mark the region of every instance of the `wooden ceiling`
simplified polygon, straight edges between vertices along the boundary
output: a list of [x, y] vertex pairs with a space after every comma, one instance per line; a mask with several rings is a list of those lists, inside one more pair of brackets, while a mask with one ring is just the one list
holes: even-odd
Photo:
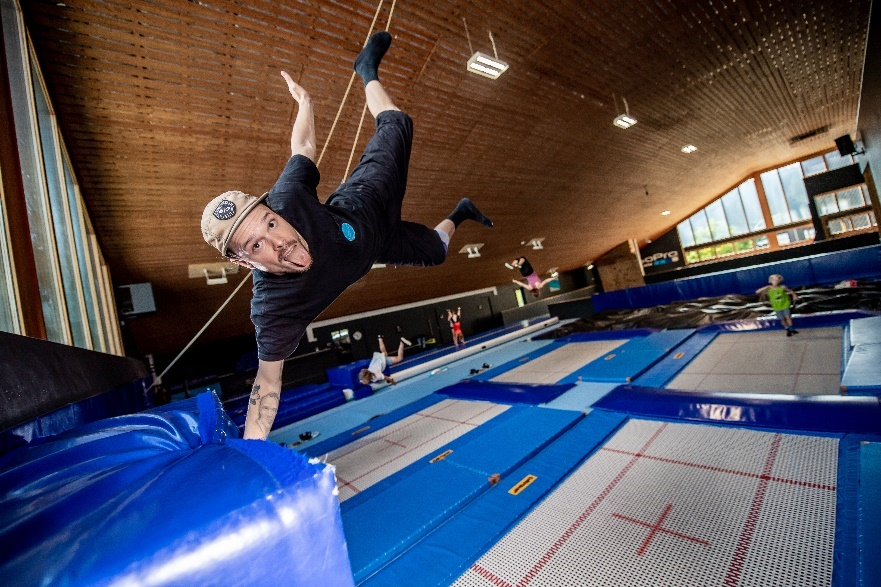
[[[321, 318], [327, 318], [507, 283], [513, 275], [502, 264], [518, 253], [527, 253], [537, 269], [579, 267], [628, 238], [647, 239], [665, 231], [750, 172], [833, 146], [833, 138], [855, 130], [870, 0], [718, 0], [699, 2], [684, 0], [396, 0], [390, 30], [396, 38], [379, 74], [395, 101], [414, 118], [416, 131], [404, 217], [434, 226], [463, 195], [473, 198], [497, 224], [491, 231], [469, 222], [455, 235], [447, 263], [436, 269], [377, 269], [351, 288]], [[316, 0], [25, 0], [23, 10], [71, 158], [115, 284], [152, 282], [159, 312], [130, 322], [140, 353], [179, 351], [231, 292], [243, 274], [218, 287], [188, 277], [187, 265], [221, 260], [200, 238], [199, 220], [206, 201], [225, 190], [236, 189], [259, 194], [272, 186], [286, 161], [294, 104], [278, 71], [288, 70], [314, 97], [319, 152], [324, 145], [350, 79], [351, 64], [366, 36], [378, 4], [372, 2]], [[327, 197], [342, 179], [358, 130], [364, 95], [356, 79], [321, 163], [320, 197]], [[212, 340], [254, 332], [248, 317], [249, 295], [242, 291], [203, 337]], [[492, 54], [488, 30], [509, 70], [496, 82], [465, 71], [471, 52], [463, 18], [474, 50]], [[639, 124], [625, 131], [611, 125], [625, 101]], [[466, 243], [485, 243], [478, 260], [454, 253]], [[369, 114], [356, 145], [356, 158], [373, 131]], [[386, 0], [379, 12], [376, 29], [386, 28], [392, 3]], [[532, 252], [520, 242], [544, 236], [544, 250]], [[824, 126], [828, 130], [804, 141], [790, 140]], [[689, 156], [679, 150], [688, 142], [700, 149]]]

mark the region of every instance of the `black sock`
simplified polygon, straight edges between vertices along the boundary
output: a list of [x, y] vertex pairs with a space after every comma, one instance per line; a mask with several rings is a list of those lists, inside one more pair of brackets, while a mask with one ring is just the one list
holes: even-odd
[[365, 46], [359, 54], [354, 63], [354, 69], [363, 79], [365, 87], [371, 81], [378, 80], [378, 68], [383, 57], [391, 44], [392, 37], [387, 31], [381, 31], [372, 35]]
[[453, 222], [457, 228], [464, 220], [473, 220], [482, 224], [488, 227], [493, 227], [492, 221], [479, 211], [473, 203], [467, 198], [463, 198], [451, 214], [447, 218]]

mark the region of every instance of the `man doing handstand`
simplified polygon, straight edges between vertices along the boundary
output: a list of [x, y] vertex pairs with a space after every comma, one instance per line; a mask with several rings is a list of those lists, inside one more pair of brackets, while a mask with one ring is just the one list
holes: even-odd
[[555, 279], [556, 277], [552, 276], [542, 281], [529, 262], [525, 257], [521, 256], [510, 263], [512, 266], [519, 269], [522, 276], [526, 278], [526, 283], [515, 279], [512, 282], [526, 289], [532, 293], [534, 297], [539, 297], [541, 288]]
[[444, 262], [449, 241], [460, 222], [471, 219], [491, 228], [492, 224], [467, 198], [461, 200], [451, 214], [432, 229], [416, 223], [401, 221], [401, 208], [405, 192], [412, 139], [412, 120], [397, 108], [378, 79], [378, 67], [393, 38], [386, 32], [374, 33], [355, 61], [354, 70], [363, 78], [368, 109], [376, 120], [376, 131], [351, 176], [322, 205], [316, 197], [320, 174], [313, 160], [315, 156], [314, 114], [311, 96], [286, 73], [282, 72], [290, 93], [299, 105], [291, 136], [291, 156], [272, 190], [258, 198], [234, 190], [214, 198], [204, 209], [201, 226], [204, 239], [231, 261], [251, 269], [254, 281], [250, 315], [256, 330], [259, 364], [249, 401], [244, 439], [266, 439], [274, 421], [280, 396], [283, 362], [297, 347], [308, 325], [350, 285], [365, 275], [375, 262], [399, 265], [432, 266]]

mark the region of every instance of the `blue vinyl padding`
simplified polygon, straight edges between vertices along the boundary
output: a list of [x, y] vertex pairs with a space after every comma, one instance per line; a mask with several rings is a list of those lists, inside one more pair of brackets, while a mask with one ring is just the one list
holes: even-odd
[[618, 385], [614, 383], [589, 382], [579, 382], [571, 389], [552, 401], [543, 405], [548, 408], [589, 412], [594, 403], [614, 389]]
[[16, 448], [32, 443], [41, 439], [59, 434], [88, 423], [112, 417], [136, 413], [152, 407], [151, 399], [145, 390], [152, 381], [152, 377], [144, 377], [95, 396], [81, 400], [0, 432], [0, 455], [5, 454]]
[[881, 393], [881, 343], [876, 344], [859, 344], [851, 350], [841, 381], [842, 385], [849, 394], [860, 393]]
[[661, 329], [653, 328], [640, 328], [636, 329], [619, 330], [586, 332], [578, 332], [556, 339], [555, 342], [560, 342], [564, 343], [573, 342], [587, 342], [605, 340], [615, 340], [641, 338], [661, 331]]
[[375, 483], [366, 489], [352, 496], [340, 505], [344, 516], [346, 512], [357, 507], [362, 503], [383, 492], [390, 487], [394, 486], [403, 480], [432, 465], [430, 461], [433, 457], [448, 450], [455, 452], [460, 451], [463, 447], [475, 444], [480, 446], [486, 437], [491, 437], [495, 432], [497, 428], [504, 429], [512, 422], [520, 422], [524, 417], [524, 411], [531, 408], [524, 406], [513, 406], [507, 410], [451, 441], [426, 457]]
[[881, 585], [881, 443], [874, 442], [860, 445], [859, 489], [858, 538], [860, 556], [859, 567], [859, 587], [867, 587]]
[[434, 393], [456, 399], [475, 400], [482, 400], [510, 404], [518, 403], [536, 405], [550, 402], [573, 387], [574, 383], [561, 385], [555, 384], [531, 384], [497, 383], [485, 381], [465, 380], [441, 389]]
[[653, 333], [647, 336], [632, 339], [602, 357], [596, 359], [559, 381], [560, 384], [582, 381], [613, 382], [623, 383], [630, 382], [695, 332], [691, 328], [681, 330], [667, 330]]
[[[538, 408], [524, 408], [514, 417], [493, 427], [493, 433], [476, 436], [469, 442], [465, 442], [445, 459], [420, 468], [393, 485], [363, 501], [353, 508], [344, 510], [342, 517], [355, 581], [362, 582], [478, 496], [491, 488], [489, 476], [496, 473], [504, 477], [574, 425], [582, 416], [576, 413]], [[443, 452], [443, 447], [436, 454]]]
[[318, 457], [331, 452], [356, 440], [382, 429], [424, 409], [443, 401], [443, 397], [429, 395], [388, 413], [358, 424], [346, 431], [320, 442], [313, 444], [302, 452], [306, 457]]
[[752, 294], [757, 289], [767, 284], [768, 275], [776, 273], [783, 274], [789, 287], [793, 287], [837, 282], [844, 279], [861, 279], [881, 276], [881, 244], [848, 250], [828, 253], [791, 260], [754, 266], [627, 289], [592, 295], [594, 311], [650, 307], [675, 301], [718, 296], [729, 294]]
[[[213, 393], [144, 413], [93, 422], [30, 447], [20, 449], [0, 458], [0, 570], [4, 585], [264, 585], [353, 585], [341, 522], [332, 467], [310, 464], [301, 456], [270, 443], [243, 440], [228, 436], [235, 431]], [[297, 553], [280, 558], [278, 552]]]
[[690, 392], [622, 385], [594, 404], [594, 408], [618, 411], [637, 416], [679, 419], [689, 421], [816, 432], [881, 434], [881, 405], [877, 397], [807, 396], [788, 395]]
[[360, 370], [368, 367], [370, 360], [360, 360], [354, 362], [342, 365], [326, 370], [329, 383], [344, 388], [349, 388], [354, 389], [363, 385], [358, 379], [358, 374]]
[[[515, 524], [531, 511], [546, 495], [601, 446], [626, 421], [626, 416], [609, 412], [592, 412], [542, 451], [503, 478], [499, 485], [487, 491], [431, 533], [362, 584], [371, 587], [394, 587], [417, 584], [423, 587], [448, 586]], [[527, 475], [534, 475], [536, 480], [516, 496], [508, 492]]]
[[857, 435], [847, 434], [839, 440], [837, 481], [836, 482], [836, 503], [832, 587], [849, 587], [857, 584], [858, 560], [858, 495], [860, 459], [860, 439]]
[[860, 344], [876, 344], [881, 343], [881, 316], [873, 316], [864, 318], [854, 319], [849, 322], [850, 328], [849, 337], [850, 345], [853, 346]]
[[705, 349], [718, 335], [718, 331], [698, 330], [673, 351], [669, 353], [633, 381], [636, 385], [646, 387], [664, 387], [670, 381]]

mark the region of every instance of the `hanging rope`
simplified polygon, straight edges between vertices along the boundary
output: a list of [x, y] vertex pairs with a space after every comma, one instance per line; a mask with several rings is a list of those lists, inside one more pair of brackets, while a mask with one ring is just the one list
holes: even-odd
[[[324, 145], [315, 165], [319, 167], [325, 152], [336, 127], [337, 123], [350, 91], [354, 80], [357, 73], [353, 71], [352, 73], [342, 100], [339, 107]], [[380, 0], [369, 29], [364, 44], [365, 47], [372, 33], [384, 0]]]
[[[361, 114], [357, 131], [347, 163], [346, 169], [341, 180], [341, 183], [345, 181], [348, 176], [351, 165], [362, 128], [364, 118], [368, 107], [367, 107], [366, 101]], [[386, 30], [390, 29], [390, 26], [396, 2], [396, 0], [393, 0], [386, 26]], [[371, 32], [372, 30], [373, 24], [371, 24]], [[374, 18], [374, 24], [376, 19]]]
[[216, 318], [248, 280], [251, 276], [251, 271], [248, 271], [244, 278], [226, 300], [189, 342], [162, 372], [144, 392], [148, 391], [161, 382], [162, 378], [192, 345]]

